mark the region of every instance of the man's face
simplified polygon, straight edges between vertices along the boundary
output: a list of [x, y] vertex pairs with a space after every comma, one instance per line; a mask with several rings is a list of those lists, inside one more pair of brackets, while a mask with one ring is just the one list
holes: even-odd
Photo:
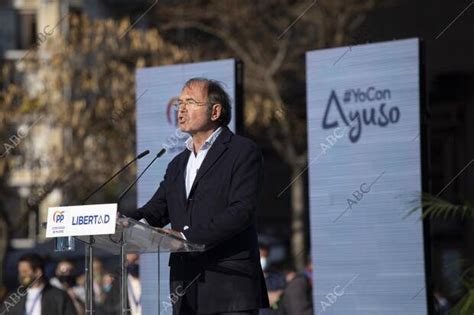
[[93, 262], [93, 271], [94, 275], [98, 275], [102, 274], [103, 270], [103, 267], [102, 262], [96, 259], [94, 259]]
[[139, 259], [139, 255], [138, 254], [130, 253], [126, 255], [126, 259], [128, 264], [138, 263]]
[[[187, 105], [179, 107], [178, 114], [178, 124], [181, 131], [193, 135], [198, 132], [202, 131], [206, 131], [212, 128], [213, 121], [216, 121], [220, 114], [220, 105], [213, 105], [212, 111], [209, 112], [208, 100], [204, 88], [204, 84], [200, 83], [195, 83], [190, 86], [183, 89], [179, 98], [179, 103], [188, 103]], [[193, 102], [198, 105], [193, 106], [188, 104]]]
[[29, 262], [23, 261], [18, 263], [18, 274], [19, 280], [21, 284], [27, 286], [37, 279], [39, 279], [42, 275], [42, 273], [40, 269], [36, 270], [37, 271], [33, 270]]
[[60, 262], [57, 267], [56, 270], [56, 276], [69, 276], [73, 274], [74, 272], [74, 267], [71, 263], [67, 262]]

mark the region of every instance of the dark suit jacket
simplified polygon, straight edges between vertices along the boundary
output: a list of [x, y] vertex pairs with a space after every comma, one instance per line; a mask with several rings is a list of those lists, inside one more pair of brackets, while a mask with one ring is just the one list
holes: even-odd
[[[205, 245], [208, 249], [203, 253], [172, 253], [170, 259], [170, 267], [171, 293], [182, 293], [184, 287], [195, 279], [195, 283], [186, 290], [187, 295], [192, 289], [198, 312], [225, 312], [263, 308], [268, 306], [268, 297], [263, 275], [259, 260], [259, 253], [255, 219], [257, 205], [263, 182], [263, 160], [262, 155], [256, 144], [250, 140], [232, 133], [226, 126], [222, 131], [209, 150], [196, 176], [188, 198], [185, 191], [185, 170], [191, 152], [186, 149], [178, 155], [169, 163], [164, 178], [154, 196], [131, 217], [138, 219], [145, 218], [151, 225], [162, 227], [171, 222], [172, 229], [183, 233], [188, 241]], [[183, 230], [186, 225], [189, 229]]]
[[[122, 315], [121, 309], [120, 294], [120, 277], [116, 277], [112, 283], [111, 291], [105, 293], [104, 302], [100, 305], [94, 305], [97, 311], [94, 315]], [[128, 298], [126, 304], [127, 309], [130, 307]]]
[[[42, 292], [41, 303], [41, 314], [46, 315], [75, 315], [76, 311], [72, 301], [66, 292], [52, 286], [47, 283], [44, 288]], [[22, 289], [21, 294], [22, 297], [18, 303], [16, 303], [14, 307], [5, 312], [5, 314], [14, 315], [23, 315], [25, 312], [26, 296], [26, 292]], [[16, 292], [15, 292], [9, 296], [13, 296]], [[0, 309], [0, 312], [6, 310]], [[7, 300], [4, 302], [4, 306]]]
[[279, 309], [278, 315], [312, 315], [313, 313], [312, 290], [312, 286], [310, 281], [305, 274], [298, 274], [286, 287], [280, 300], [278, 311]]

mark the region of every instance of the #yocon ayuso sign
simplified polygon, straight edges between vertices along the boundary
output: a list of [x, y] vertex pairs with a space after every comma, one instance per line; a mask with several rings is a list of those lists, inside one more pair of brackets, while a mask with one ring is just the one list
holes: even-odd
[[310, 226], [313, 269], [313, 298], [315, 314], [367, 315], [392, 314], [427, 314], [423, 228], [418, 214], [404, 217], [415, 206], [420, 205], [421, 179], [420, 118], [420, 44], [418, 38], [374, 44], [320, 50], [307, 53], [307, 110]]
[[[348, 136], [351, 142], [357, 142], [362, 135], [365, 128], [372, 126], [383, 128], [396, 123], [400, 120], [400, 109], [396, 106], [390, 106], [391, 97], [392, 91], [388, 88], [378, 88], [374, 86], [370, 86], [365, 88], [351, 88], [344, 91], [342, 99], [340, 99], [336, 91], [332, 90], [329, 96], [323, 118], [322, 129], [330, 129], [335, 128], [341, 125], [349, 127]], [[349, 104], [361, 105], [361, 108], [357, 108], [353, 110], [346, 110]], [[329, 113], [332, 113], [333, 118], [329, 118]]]

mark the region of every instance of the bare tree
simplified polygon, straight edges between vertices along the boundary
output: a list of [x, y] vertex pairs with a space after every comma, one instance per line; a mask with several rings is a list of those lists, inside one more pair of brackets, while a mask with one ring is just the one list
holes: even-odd
[[[44, 215], [44, 211], [39, 211], [53, 191], [60, 191], [64, 203], [72, 204], [79, 201], [97, 185], [102, 182], [135, 155], [135, 97], [135, 70], [140, 67], [179, 63], [189, 57], [187, 53], [164, 41], [156, 29], [141, 30], [133, 28], [129, 21], [91, 20], [84, 16], [70, 15], [68, 34], [49, 38], [39, 49], [16, 63], [17, 69], [22, 69], [21, 79], [14, 81], [4, 79], [0, 95], [0, 137], [7, 140], [12, 131], [6, 127], [38, 121], [30, 136], [14, 148], [16, 154], [5, 154], [0, 161], [0, 174], [3, 184], [12, 173], [7, 171], [12, 164], [22, 165], [32, 179], [28, 201], [28, 211]], [[107, 186], [101, 200], [116, 196], [119, 185]], [[16, 212], [14, 225], [25, 225], [24, 213]], [[131, 168], [123, 177], [123, 182], [128, 182], [136, 170]]]
[[19, 88], [11, 84], [13, 79], [13, 65], [8, 63], [1, 66], [0, 80], [0, 149], [0, 237], [0, 299], [3, 295], [1, 284], [3, 284], [5, 254], [9, 245], [9, 240], [11, 227], [7, 209], [8, 205], [7, 200], [13, 193], [12, 189], [8, 186], [8, 181], [11, 167], [7, 156], [18, 141], [18, 136], [14, 127], [14, 121], [16, 121], [24, 109], [23, 107], [14, 106], [14, 99], [20, 96], [18, 94]]

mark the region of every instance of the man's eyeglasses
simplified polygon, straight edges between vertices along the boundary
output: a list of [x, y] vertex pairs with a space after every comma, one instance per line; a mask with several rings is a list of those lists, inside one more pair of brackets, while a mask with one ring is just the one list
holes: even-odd
[[186, 107], [186, 109], [193, 110], [197, 109], [198, 107], [203, 106], [208, 104], [208, 102], [201, 102], [191, 99], [189, 99], [185, 101], [179, 101], [173, 105], [178, 110], [181, 108]]

